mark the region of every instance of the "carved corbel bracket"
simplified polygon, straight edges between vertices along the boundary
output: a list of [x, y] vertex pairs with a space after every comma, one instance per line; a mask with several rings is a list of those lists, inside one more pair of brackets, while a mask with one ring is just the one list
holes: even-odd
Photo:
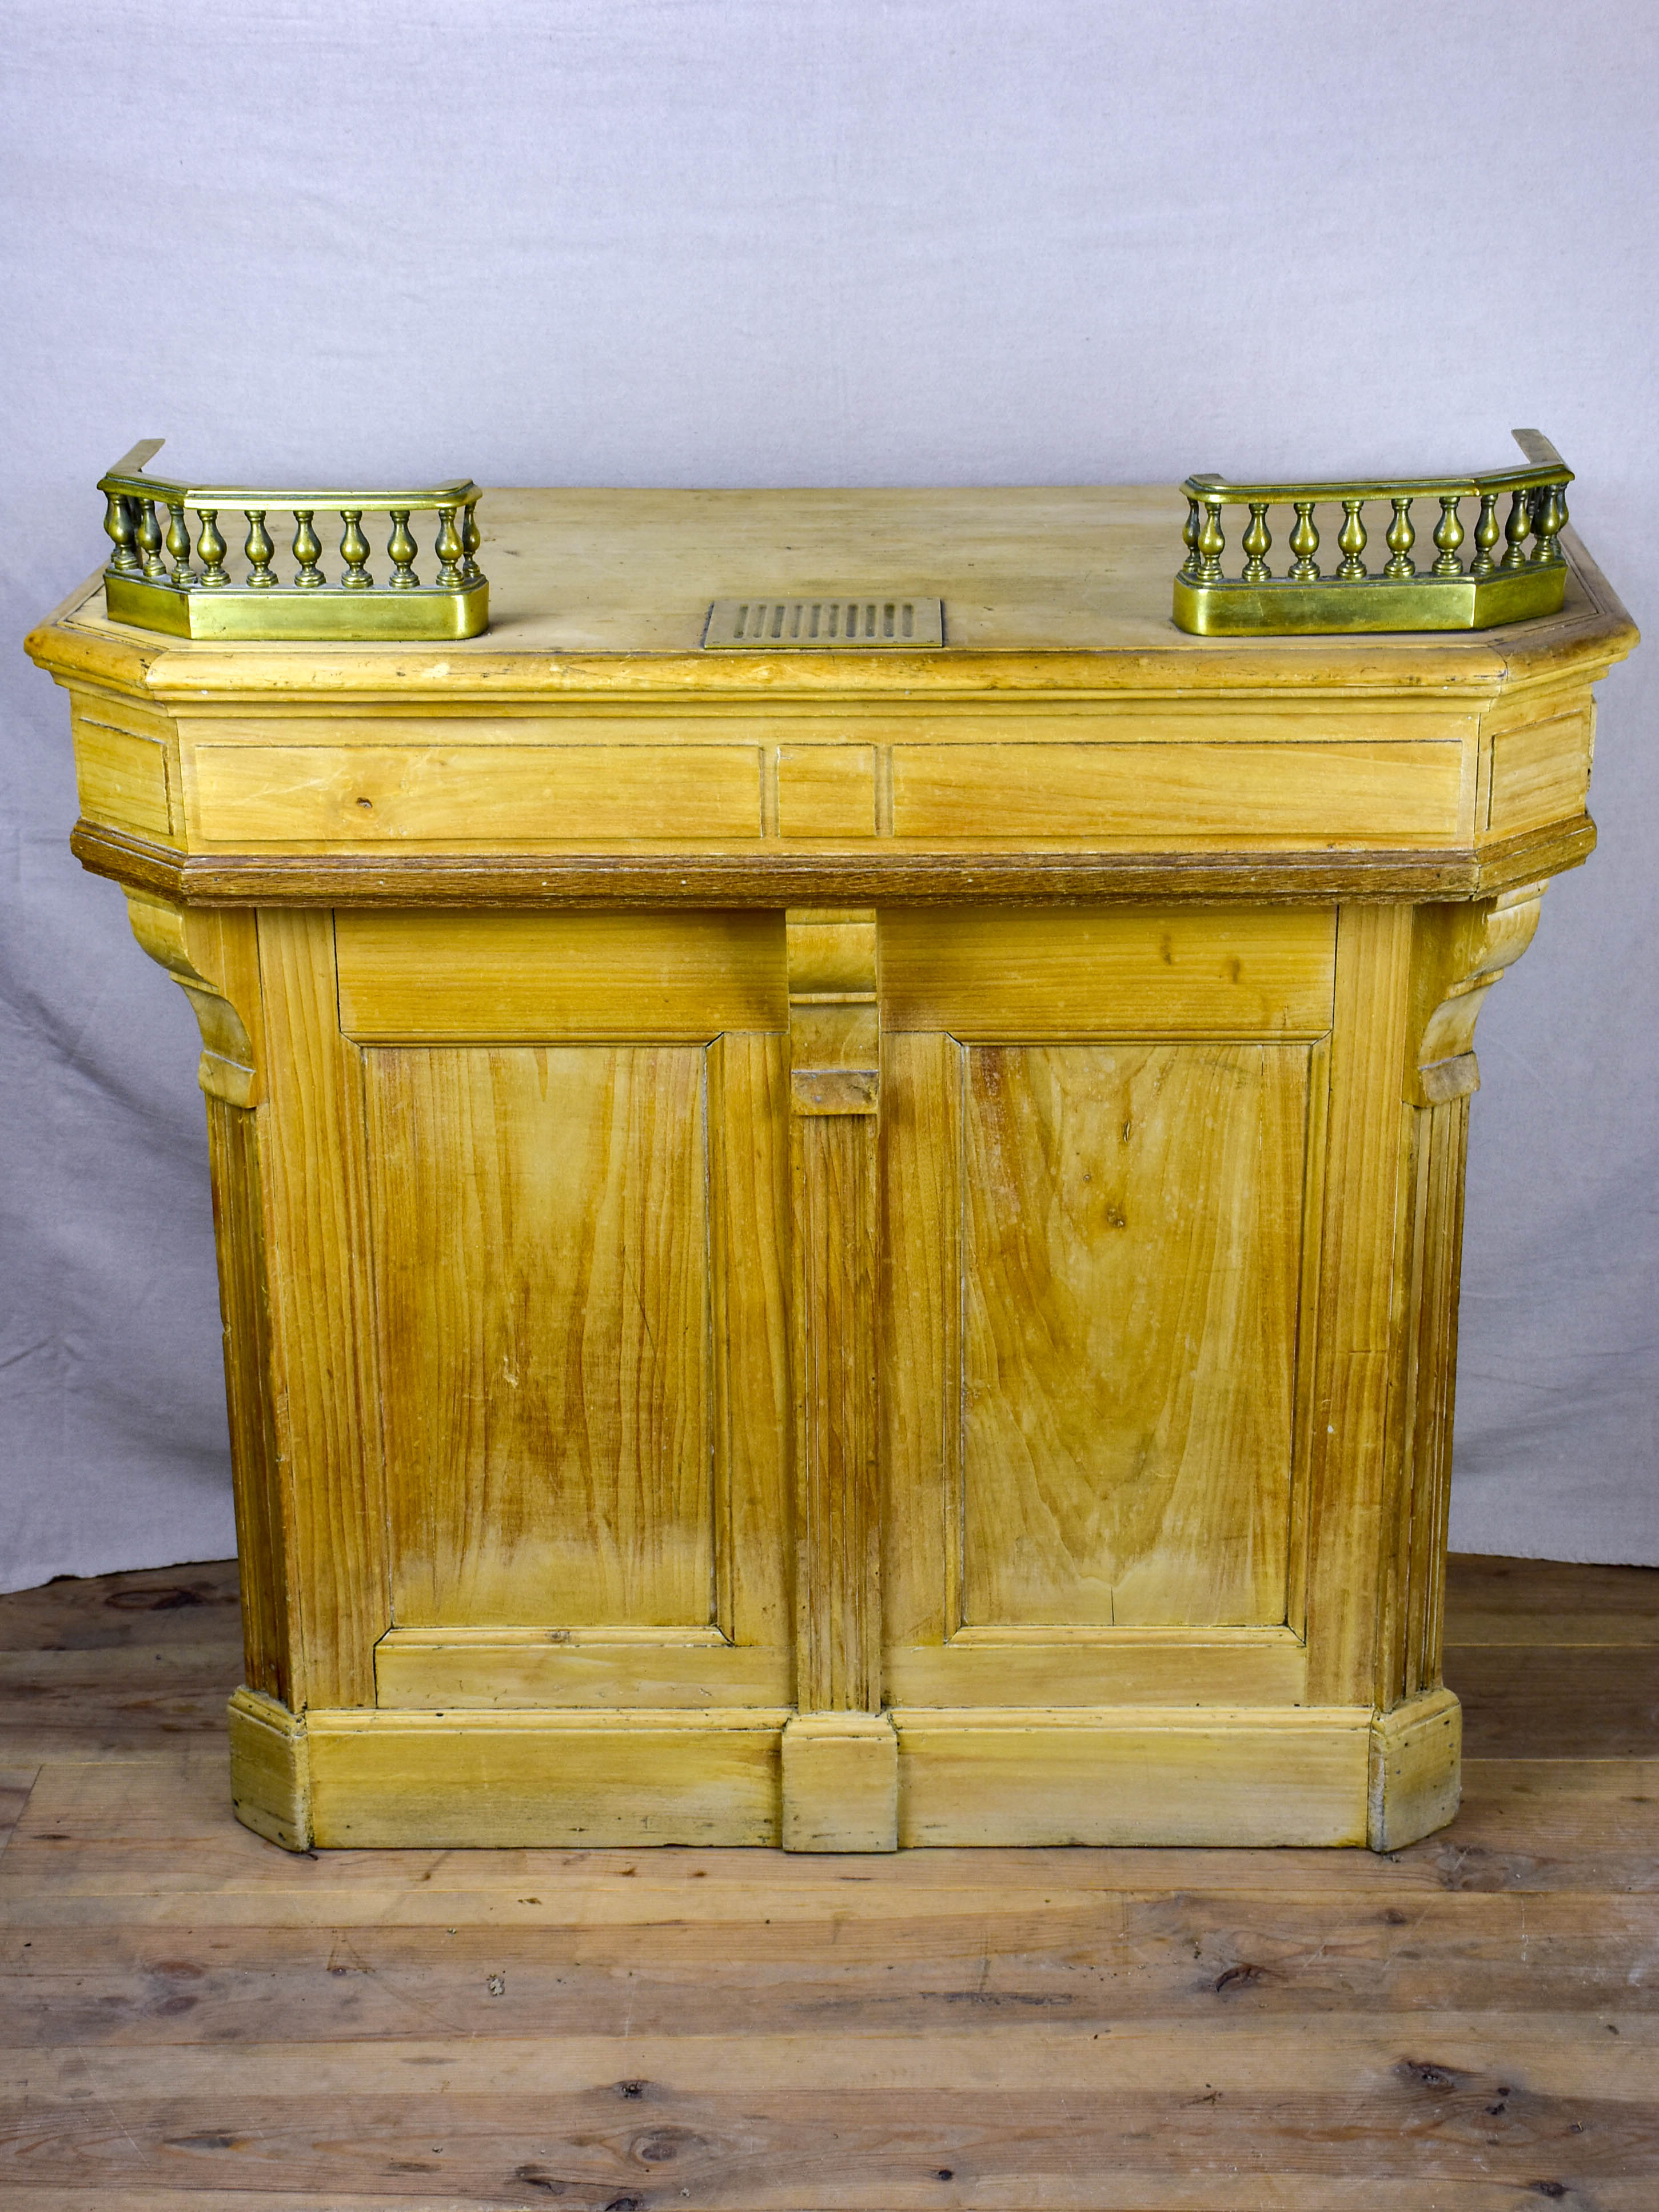
[[1486, 994], [1528, 947], [1537, 925], [1545, 883], [1535, 883], [1470, 904], [1419, 908], [1417, 918], [1418, 944], [1415, 951], [1412, 1048], [1407, 1078], [1409, 1102], [1420, 1106], [1441, 1104], [1478, 1090], [1480, 1078], [1473, 1044], [1476, 1022]]
[[192, 1004], [204, 1045], [198, 1076], [203, 1091], [240, 1108], [257, 1103], [259, 1085], [258, 1060], [252, 1040], [258, 1026], [258, 974], [253, 915], [185, 908], [129, 888], [125, 893], [131, 927], [140, 946], [173, 976]]

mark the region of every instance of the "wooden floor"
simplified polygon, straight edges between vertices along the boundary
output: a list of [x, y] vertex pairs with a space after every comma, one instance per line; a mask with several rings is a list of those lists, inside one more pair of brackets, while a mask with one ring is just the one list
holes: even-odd
[[8, 2212], [397, 2211], [550, 2204], [565, 2212], [894, 2212], [966, 2207], [1037, 2212], [1510, 2212], [1550, 2202], [1583, 2212], [1659, 2209], [1659, 1572], [1464, 1559], [1454, 1565], [1447, 1675], [1467, 1706], [1465, 1808], [1449, 1832], [1401, 1853], [1162, 1850], [927, 1851], [875, 1861], [727, 1851], [283, 1854], [238, 1828], [228, 1814], [222, 1705], [240, 1670], [234, 1570], [224, 1564], [70, 1582], [0, 1599], [1, 2044], [0, 2202]]

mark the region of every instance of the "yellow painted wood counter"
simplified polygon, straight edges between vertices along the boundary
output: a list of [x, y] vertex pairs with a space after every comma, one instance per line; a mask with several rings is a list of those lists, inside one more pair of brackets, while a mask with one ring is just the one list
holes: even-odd
[[[94, 578], [29, 641], [71, 696], [86, 866], [123, 884], [139, 941], [189, 993], [203, 1031], [247, 1640], [247, 1683], [232, 1705], [240, 1815], [283, 1844], [770, 1843], [808, 1850], [1064, 1842], [1401, 1844], [1449, 1819], [1459, 1789], [1458, 1710], [1439, 1669], [1464, 1146], [1479, 1004], [1530, 939], [1548, 878], [1588, 855], [1593, 684], [1636, 635], [1577, 540], [1563, 614], [1473, 636], [1198, 640], [1169, 622], [1180, 503], [1143, 490], [491, 494], [480, 511], [495, 621], [484, 638], [443, 647], [179, 643], [110, 624]], [[700, 642], [714, 599], [901, 586], [944, 598], [946, 643], [929, 651], [716, 653]]]

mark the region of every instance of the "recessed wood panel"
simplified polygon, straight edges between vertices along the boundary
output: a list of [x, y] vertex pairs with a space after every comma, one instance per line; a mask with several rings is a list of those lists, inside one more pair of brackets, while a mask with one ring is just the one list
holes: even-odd
[[492, 1041], [708, 1040], [726, 1030], [782, 1030], [788, 1022], [781, 915], [739, 912], [571, 913], [340, 910], [336, 916], [341, 1027], [363, 1041], [473, 1039]]
[[388, 1049], [368, 1054], [375, 1267], [384, 1356], [384, 1405], [397, 1625], [708, 1625], [713, 1617], [714, 1521], [704, 1053], [698, 1048]]
[[172, 835], [166, 748], [158, 723], [154, 734], [77, 710], [73, 718], [77, 782], [82, 811], [89, 819], [164, 840]]
[[1410, 844], [1472, 833], [1463, 803], [1467, 753], [1457, 741], [1137, 744], [896, 744], [892, 750], [893, 829], [900, 837], [1091, 841], [1133, 838], [1183, 848], [1222, 836]]
[[872, 744], [811, 744], [781, 746], [778, 757], [779, 828], [783, 836], [872, 836], [876, 829], [876, 750]]
[[1263, 1624], [1285, 1620], [1309, 1054], [1303, 1048], [1212, 1043], [968, 1048], [963, 1058], [962, 1619], [969, 1624]]
[[978, 1041], [1191, 1033], [1318, 1035], [1331, 1025], [1336, 919], [1334, 908], [1217, 908], [1128, 907], [1057, 911], [1036, 908], [892, 909], [882, 916], [880, 949], [883, 1025], [888, 1030], [943, 1030]]
[[756, 746], [426, 744], [196, 745], [186, 789], [191, 842], [221, 848], [275, 845], [300, 849], [325, 842], [361, 848], [386, 843], [518, 845], [580, 840], [753, 839], [760, 836], [760, 749]]
[[1497, 734], [1492, 740], [1488, 829], [1494, 836], [1511, 835], [1583, 812], [1587, 803], [1590, 769], [1592, 727], [1591, 711], [1586, 708], [1567, 715]]

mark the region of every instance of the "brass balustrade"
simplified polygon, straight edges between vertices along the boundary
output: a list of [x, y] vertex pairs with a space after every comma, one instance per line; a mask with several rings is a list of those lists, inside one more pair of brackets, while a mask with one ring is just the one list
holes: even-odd
[[[196, 485], [149, 477], [142, 471], [163, 441], [141, 441], [98, 483], [107, 501], [104, 528], [114, 548], [104, 577], [109, 618], [176, 636], [226, 640], [455, 641], [479, 635], [489, 624], [488, 584], [477, 564], [479, 489], [469, 480], [416, 490], [383, 491], [286, 489]], [[432, 581], [423, 583], [415, 567], [421, 552], [409, 526], [415, 514], [435, 514]], [[369, 564], [374, 555], [362, 519], [382, 514], [391, 521], [384, 581], [377, 581]], [[277, 515], [292, 518], [292, 575], [276, 573], [277, 546], [266, 523]], [[316, 518], [331, 513], [340, 519], [339, 566], [330, 577]], [[239, 510], [246, 524], [241, 560], [233, 569], [219, 518]], [[187, 509], [197, 517], [194, 543], [186, 523]]]
[[[1369, 481], [1234, 484], [1211, 475], [1190, 477], [1182, 487], [1189, 504], [1183, 536], [1188, 555], [1174, 584], [1174, 620], [1180, 629], [1199, 635], [1409, 631], [1480, 629], [1556, 613], [1563, 602], [1568, 566], [1559, 539], [1568, 518], [1565, 488], [1573, 477], [1553, 447], [1534, 429], [1512, 433], [1528, 459], [1523, 467], [1464, 477]], [[1419, 535], [1411, 511], [1419, 499], [1437, 501], [1431, 561], [1419, 570], [1413, 554]], [[1387, 501], [1390, 517], [1382, 534], [1388, 558], [1374, 569], [1364, 556], [1371, 537], [1364, 510], [1370, 501]], [[1294, 510], [1285, 544], [1292, 562], [1277, 574], [1267, 560], [1275, 539], [1267, 518], [1274, 506]], [[1249, 520], [1238, 541], [1243, 565], [1227, 574], [1223, 512], [1231, 506], [1249, 508]], [[1326, 573], [1318, 562], [1323, 538], [1315, 513], [1341, 511], [1334, 544], [1340, 560]]]

